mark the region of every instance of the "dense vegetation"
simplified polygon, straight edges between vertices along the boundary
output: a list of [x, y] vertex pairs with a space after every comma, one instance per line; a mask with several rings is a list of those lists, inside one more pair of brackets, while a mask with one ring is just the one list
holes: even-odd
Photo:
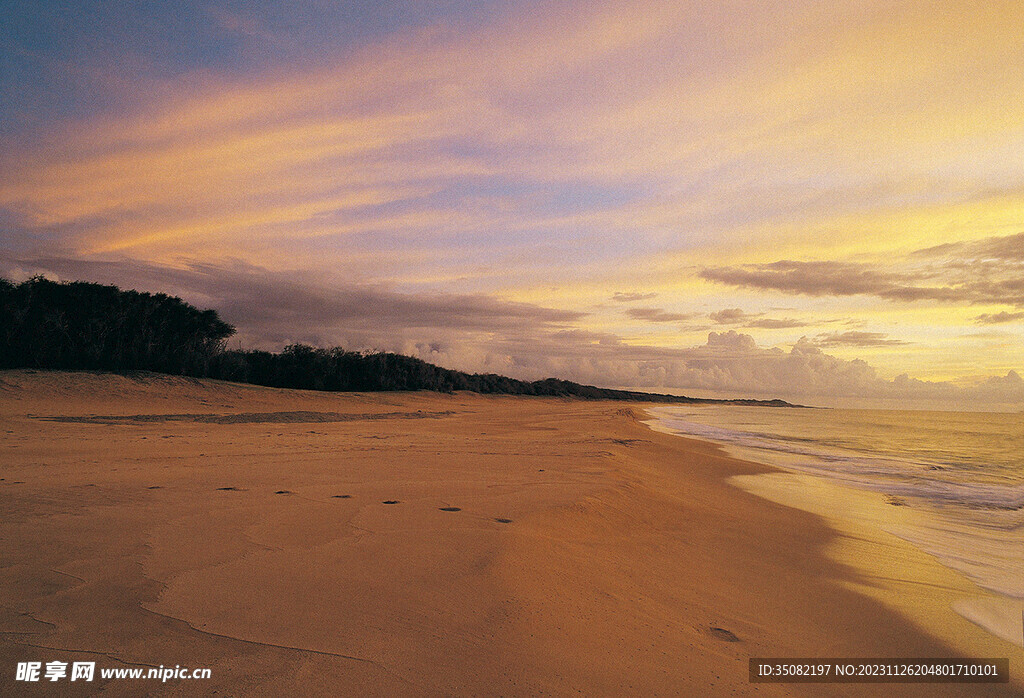
[[[493, 374], [469, 374], [436, 366], [413, 357], [389, 353], [367, 353], [293, 345], [280, 352], [226, 350], [226, 339], [236, 331], [212, 310], [201, 311], [173, 296], [120, 290], [116, 287], [84, 282], [56, 283], [37, 276], [18, 285], [0, 278], [0, 368], [78, 369], [120, 371], [146, 370], [172, 374], [214, 378], [274, 387], [337, 391], [434, 390], [545, 396], [569, 396], [590, 399], [623, 399], [662, 402], [711, 402], [673, 396], [606, 389], [553, 379], [528, 382]], [[786, 404], [768, 400], [766, 404]]]
[[144, 370], [186, 375], [204, 375], [211, 365], [211, 361], [223, 351], [225, 341], [235, 330], [212, 310], [200, 311], [176, 297], [120, 290], [116, 287], [84, 282], [58, 283], [37, 277], [16, 285], [0, 278], [0, 368], [28, 367], [57, 369]]
[[262, 351], [227, 351], [215, 357], [206, 376], [227, 380], [276, 387], [336, 391], [384, 391], [429, 390], [447, 392], [462, 390], [484, 393], [548, 396], [571, 396], [592, 399], [635, 399], [649, 401], [679, 401], [677, 397], [606, 389], [553, 379], [529, 382], [494, 374], [469, 374], [440, 367], [412, 357], [391, 353], [365, 353], [346, 351], [339, 348], [324, 349], [301, 345], [291, 345], [278, 354]]

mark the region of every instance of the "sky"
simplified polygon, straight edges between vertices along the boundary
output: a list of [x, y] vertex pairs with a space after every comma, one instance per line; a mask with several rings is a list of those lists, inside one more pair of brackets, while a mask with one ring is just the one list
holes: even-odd
[[700, 395], [778, 397], [814, 404], [938, 405], [1019, 411], [1024, 405], [1024, 5], [1017, 0], [899, 2], [810, 0], [618, 2], [420, 0], [151, 2], [0, 0], [0, 276], [19, 281], [36, 274], [172, 293], [219, 314], [238, 328], [232, 347], [277, 349], [294, 342], [404, 352], [452, 368]]

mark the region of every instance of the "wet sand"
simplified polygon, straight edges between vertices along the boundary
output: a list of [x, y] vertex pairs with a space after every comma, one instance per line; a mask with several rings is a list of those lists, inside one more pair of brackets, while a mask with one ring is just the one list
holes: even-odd
[[[0, 692], [54, 693], [56, 686], [12, 682], [17, 661], [96, 661], [98, 666], [183, 666], [212, 668], [208, 681], [111, 681], [102, 687], [111, 695], [210, 695], [570, 695], [874, 695], [897, 686], [748, 684], [748, 657], [952, 657], [982, 645], [948, 642], [957, 629], [922, 629], [872, 590], [885, 586], [834, 553], [846, 537], [812, 514], [776, 504], [727, 483], [729, 477], [771, 472], [768, 468], [731, 459], [715, 446], [651, 431], [641, 405], [463, 394], [324, 394], [147, 375], [138, 377], [14, 371], [0, 373]], [[898, 686], [904, 695], [1009, 695], [1020, 686]], [[96, 684], [61, 684], [62, 691], [96, 692]]]

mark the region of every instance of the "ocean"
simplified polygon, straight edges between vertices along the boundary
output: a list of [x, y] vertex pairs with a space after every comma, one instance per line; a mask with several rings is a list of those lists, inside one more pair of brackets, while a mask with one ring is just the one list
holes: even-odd
[[961, 573], [992, 595], [983, 605], [966, 601], [953, 609], [995, 634], [1024, 647], [1021, 610], [1024, 606], [1024, 414], [882, 410], [774, 408], [721, 405], [698, 405], [650, 408], [657, 429], [719, 443], [735, 456], [828, 480], [838, 485], [882, 493], [890, 504], [907, 508], [913, 523], [888, 531], [936, 558], [942, 564]]

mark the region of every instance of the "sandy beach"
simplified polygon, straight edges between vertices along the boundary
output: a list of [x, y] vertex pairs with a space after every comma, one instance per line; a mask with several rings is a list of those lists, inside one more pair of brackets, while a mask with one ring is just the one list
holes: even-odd
[[[0, 383], [0, 693], [57, 694], [50, 685], [13, 684], [18, 661], [96, 661], [99, 666], [208, 666], [210, 680], [156, 682], [113, 680], [101, 686], [110, 695], [747, 695], [874, 695], [894, 686], [749, 684], [749, 657], [880, 657], [1011, 656], [1012, 686], [900, 685], [904, 695], [1010, 695], [1020, 690], [1020, 651], [947, 610], [948, 591], [969, 583], [921, 555], [902, 565], [906, 551], [893, 543], [830, 527], [822, 517], [764, 499], [729, 481], [771, 471], [727, 456], [719, 447], [650, 430], [642, 405], [467, 394], [333, 394], [282, 390], [146, 374], [135, 377], [81, 373], [5, 371]], [[61, 682], [60, 693], [94, 693], [100, 686]]]

